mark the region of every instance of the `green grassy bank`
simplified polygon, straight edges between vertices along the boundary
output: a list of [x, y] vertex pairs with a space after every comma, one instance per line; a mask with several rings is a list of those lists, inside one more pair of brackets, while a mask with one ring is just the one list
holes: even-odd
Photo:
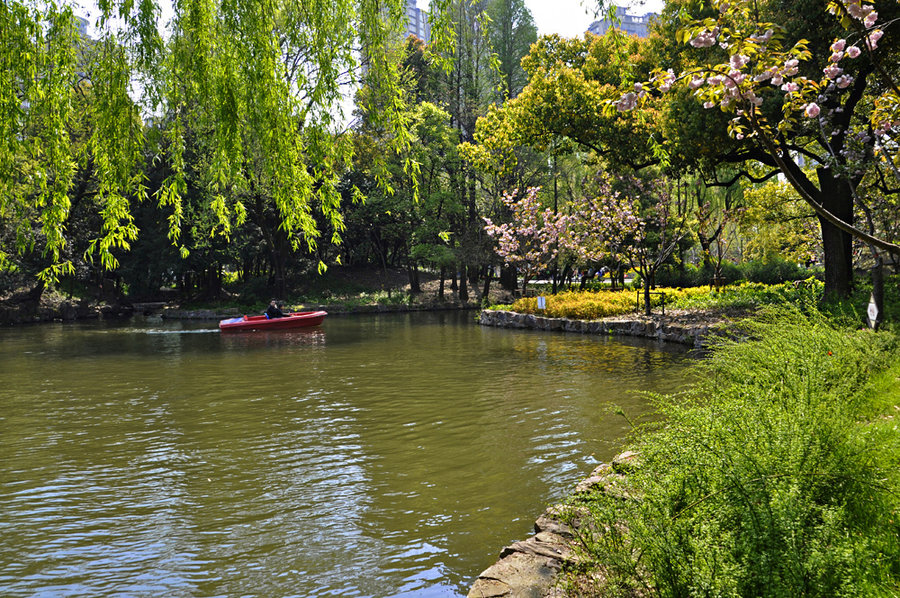
[[674, 396], [654, 397], [666, 423], [636, 431], [634, 447], [640, 454], [640, 465], [629, 477], [632, 499], [613, 498], [600, 492], [571, 500], [570, 519], [582, 519], [577, 545], [582, 558], [568, 570], [563, 580], [573, 595], [622, 596], [900, 596], [900, 340], [895, 333], [847, 328], [845, 318], [826, 317], [816, 310], [782, 307], [760, 312], [754, 320], [741, 323], [744, 342], [722, 341], [695, 370], [696, 380], [688, 391]]

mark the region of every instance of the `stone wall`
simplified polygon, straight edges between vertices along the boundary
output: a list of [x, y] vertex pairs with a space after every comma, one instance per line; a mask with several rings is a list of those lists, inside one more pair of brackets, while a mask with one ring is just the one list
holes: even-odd
[[492, 310], [482, 310], [479, 321], [480, 325], [508, 328], [571, 332], [587, 334], [630, 336], [647, 338], [684, 344], [699, 348], [703, 346], [704, 339], [711, 334], [717, 334], [719, 324], [706, 322], [682, 323], [675, 318], [669, 318], [662, 316], [655, 318], [622, 318], [594, 320], [580, 320], [545, 317], [508, 311]]
[[[498, 561], [480, 574], [467, 594], [467, 598], [562, 598], [565, 594], [557, 583], [559, 574], [565, 564], [577, 558], [571, 546], [576, 531], [559, 519], [560, 506], [551, 506], [534, 523], [535, 534], [526, 540], [515, 542], [501, 551]], [[619, 455], [609, 464], [603, 463], [596, 467], [587, 478], [581, 481], [573, 490], [573, 497], [598, 491], [622, 500], [631, 500], [627, 482], [627, 475], [636, 465], [638, 458], [637, 453], [629, 451]]]
[[0, 305], [0, 325], [12, 325], [58, 321], [72, 321], [86, 319], [95, 319], [119, 314], [110, 308], [104, 309], [94, 303], [70, 301], [63, 301], [52, 303], [43, 303], [39, 305], [30, 304]]

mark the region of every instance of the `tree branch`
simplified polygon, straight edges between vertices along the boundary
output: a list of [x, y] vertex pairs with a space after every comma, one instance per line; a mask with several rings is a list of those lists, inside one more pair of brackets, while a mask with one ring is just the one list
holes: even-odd
[[781, 171], [775, 169], [760, 177], [755, 177], [747, 171], [741, 171], [729, 180], [725, 181], [719, 181], [716, 179], [705, 184], [710, 187], [730, 187], [743, 177], [744, 178], [753, 183], [762, 183], [778, 175]]

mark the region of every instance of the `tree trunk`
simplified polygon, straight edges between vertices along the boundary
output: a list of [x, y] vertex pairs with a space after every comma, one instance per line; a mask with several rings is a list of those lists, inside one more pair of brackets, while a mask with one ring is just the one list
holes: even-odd
[[408, 265], [408, 274], [410, 286], [410, 294], [419, 294], [422, 292], [420, 284], [419, 273], [415, 262], [410, 262]]
[[459, 300], [463, 303], [467, 303], [469, 299], [468, 287], [467, 272], [467, 264], [462, 264], [460, 269], [459, 284], [459, 293], [458, 291]]
[[[853, 276], [852, 237], [849, 233], [842, 231], [826, 220], [819, 218], [823, 245], [825, 278], [824, 297], [844, 298], [848, 297], [852, 289]], [[847, 223], [853, 224], [853, 202], [851, 190], [847, 184], [831, 176], [830, 170], [821, 168], [817, 170], [821, 191], [821, 202], [824, 208]]]
[[502, 266], [500, 273], [500, 277], [499, 281], [502, 288], [509, 291], [515, 291], [518, 287], [516, 268], [509, 266]]
[[650, 291], [651, 286], [649, 279], [645, 278], [643, 285], [644, 297], [644, 312], [646, 316], [651, 316]]

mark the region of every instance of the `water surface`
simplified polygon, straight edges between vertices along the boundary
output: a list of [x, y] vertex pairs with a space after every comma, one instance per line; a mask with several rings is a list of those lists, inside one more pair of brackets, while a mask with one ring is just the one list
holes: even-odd
[[649, 409], [636, 390], [674, 391], [689, 358], [682, 348], [649, 342], [478, 327], [472, 313], [328, 317], [321, 328], [294, 332], [220, 334], [213, 323], [185, 323], [146, 319], [115, 323], [51, 324], [0, 330], [0, 596], [463, 596], [478, 573], [495, 561], [501, 547], [530, 535], [534, 519], [547, 505], [561, 498], [596, 465], [618, 451], [629, 425], [609, 408], [614, 402], [636, 418]]

